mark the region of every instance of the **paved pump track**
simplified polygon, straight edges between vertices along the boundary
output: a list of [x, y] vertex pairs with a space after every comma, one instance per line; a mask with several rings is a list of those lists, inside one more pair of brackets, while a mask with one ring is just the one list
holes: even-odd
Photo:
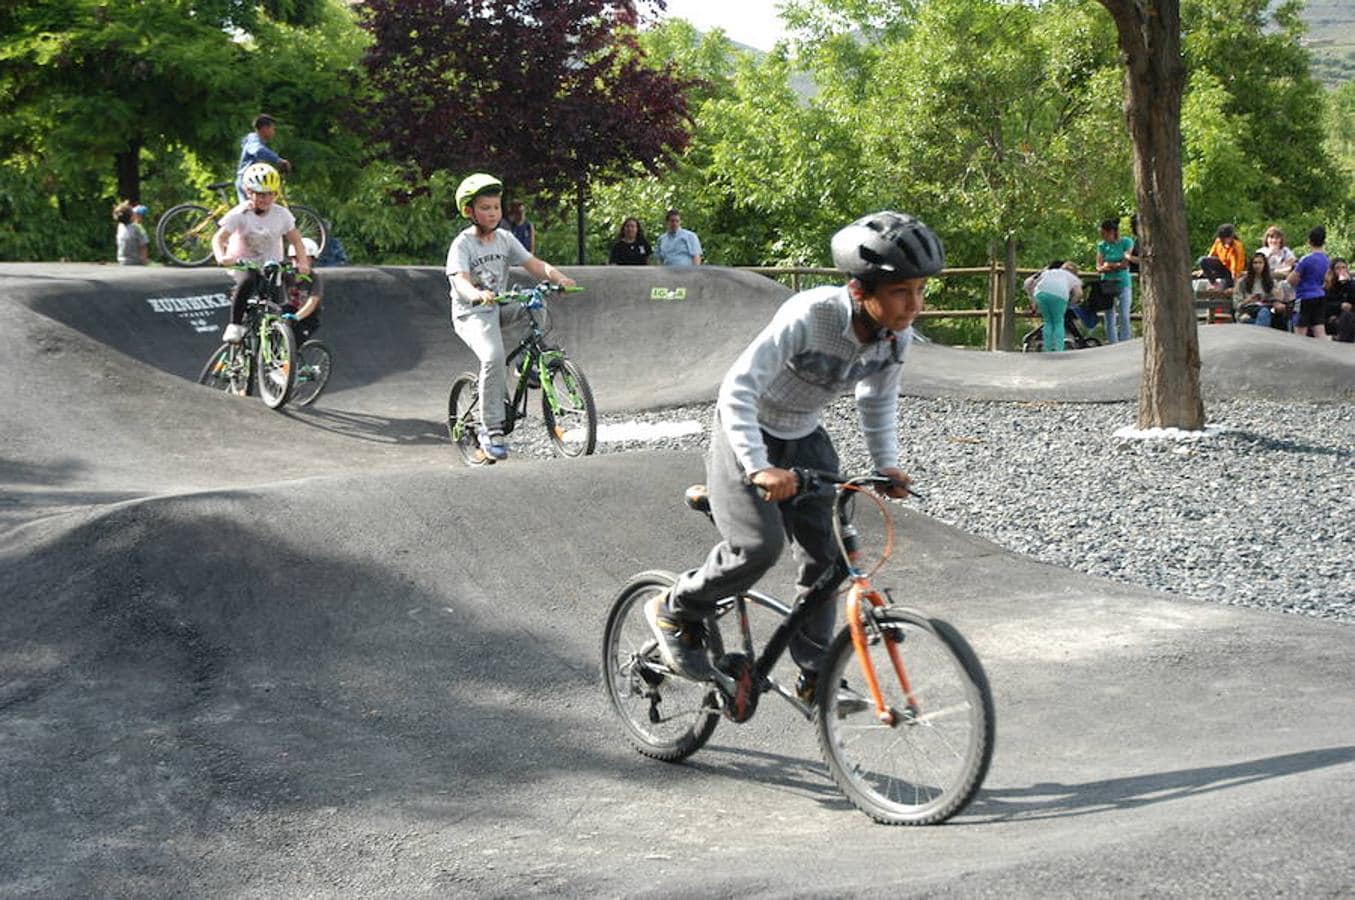
[[[629, 751], [609, 716], [596, 675], [602, 618], [613, 591], [636, 569], [689, 565], [709, 546], [710, 525], [680, 506], [681, 489], [702, 475], [698, 456], [652, 451], [466, 469], [455, 462], [441, 425], [446, 386], [471, 360], [448, 328], [444, 280], [434, 268], [329, 270], [322, 337], [337, 351], [336, 377], [316, 409], [278, 414], [192, 383], [225, 320], [221, 272], [0, 265], [0, 599], [0, 893], [7, 896], [1036, 895], [1343, 895], [1355, 891], [1355, 701], [1351, 628], [1288, 616], [1187, 602], [1045, 566], [905, 510], [900, 575], [921, 607], [953, 622], [974, 642], [996, 690], [999, 746], [984, 791], [951, 825], [924, 830], [874, 827], [840, 797], [819, 760], [812, 730], [774, 700], [747, 726], [720, 725], [710, 746], [681, 767], [652, 763]], [[570, 269], [587, 291], [553, 306], [557, 337], [587, 370], [604, 411], [643, 410], [713, 398], [719, 376], [788, 292], [747, 272]], [[1047, 359], [920, 347], [906, 390], [927, 396], [1102, 401], [1133, 397], [1143, 351], [1141, 342]], [[1350, 400], [1355, 374], [1347, 347], [1293, 348], [1264, 330], [1222, 325], [1200, 330], [1206, 392], [1273, 391], [1277, 399]]]

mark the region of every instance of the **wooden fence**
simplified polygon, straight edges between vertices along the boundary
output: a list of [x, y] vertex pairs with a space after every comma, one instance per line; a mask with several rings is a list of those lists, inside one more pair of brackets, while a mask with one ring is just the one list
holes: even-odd
[[[994, 261], [987, 267], [960, 267], [943, 269], [937, 277], [983, 277], [987, 278], [986, 307], [981, 309], [928, 309], [920, 312], [919, 319], [985, 318], [986, 350], [999, 350], [1003, 311], [1006, 303], [1007, 286], [1006, 267]], [[819, 283], [840, 283], [844, 274], [833, 268], [793, 267], [738, 267], [787, 284], [794, 291], [802, 290], [806, 278]], [[1021, 286], [1028, 276], [1040, 270], [1018, 268], [1016, 272], [1018, 296], [1013, 309], [1014, 319], [1039, 317], [1032, 313]], [[1218, 312], [1221, 301], [1213, 296], [1196, 300], [1197, 318], [1210, 323], [1230, 320]], [[1142, 317], [1136, 313], [1130, 317], [1138, 322]], [[1019, 338], [1014, 320], [1012, 334]], [[1230, 300], [1224, 300], [1221, 305], [1230, 305]], [[1083, 276], [1084, 281], [1094, 280]]]

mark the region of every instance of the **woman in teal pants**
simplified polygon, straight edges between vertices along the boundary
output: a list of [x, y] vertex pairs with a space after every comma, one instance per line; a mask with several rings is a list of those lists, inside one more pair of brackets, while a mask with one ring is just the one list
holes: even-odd
[[1075, 264], [1055, 259], [1043, 270], [1032, 275], [1025, 283], [1025, 287], [1043, 321], [1043, 351], [1048, 352], [1062, 351], [1065, 346], [1065, 315], [1070, 304], [1079, 304], [1082, 298], [1082, 284]]

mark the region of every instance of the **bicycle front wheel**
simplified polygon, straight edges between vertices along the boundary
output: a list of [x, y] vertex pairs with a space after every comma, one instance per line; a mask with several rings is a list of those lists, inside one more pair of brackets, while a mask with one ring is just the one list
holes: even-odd
[[545, 428], [557, 455], [572, 457], [592, 454], [596, 446], [597, 432], [597, 414], [591, 388], [581, 369], [569, 359], [560, 357], [546, 362], [542, 388], [542, 409]]
[[211, 241], [216, 228], [209, 209], [200, 205], [191, 203], [174, 206], [161, 216], [156, 228], [156, 241], [159, 252], [169, 265], [184, 267], [199, 267], [211, 261], [213, 253]]
[[250, 355], [241, 343], [223, 343], [211, 356], [199, 376], [198, 383], [237, 396], [246, 396], [250, 393], [252, 368]]
[[628, 741], [640, 754], [662, 761], [676, 762], [694, 753], [708, 741], [718, 722], [719, 711], [714, 691], [708, 684], [699, 683], [672, 674], [662, 661], [643, 611], [646, 602], [672, 585], [676, 577], [670, 572], [650, 571], [632, 577], [613, 600], [604, 629], [602, 661], [602, 678], [609, 702], [623, 724]]
[[325, 389], [332, 370], [332, 355], [327, 345], [318, 340], [308, 340], [297, 349], [296, 374], [291, 403], [301, 406], [307, 406], [313, 403]]
[[[994, 751], [995, 719], [991, 691], [979, 660], [963, 637], [950, 624], [905, 609], [889, 608], [874, 612], [875, 623], [866, 625], [867, 647], [886, 704], [894, 714], [894, 724], [884, 724], [876, 714], [847, 628], [838, 633], [825, 658], [817, 704], [820, 744], [833, 779], [853, 804], [877, 822], [893, 825], [927, 825], [941, 823], [964, 809], [982, 785]], [[891, 659], [891, 645], [901, 658], [911, 691], [905, 694]]]
[[294, 335], [290, 327], [283, 321], [275, 319], [267, 324], [261, 337], [256, 360], [257, 379], [261, 398], [270, 409], [277, 409], [288, 403], [295, 385], [297, 352]]
[[327, 243], [327, 229], [323, 219], [316, 210], [301, 204], [293, 204], [288, 207], [295, 219], [297, 228], [303, 239], [309, 238], [316, 244], [315, 257], [321, 256]]

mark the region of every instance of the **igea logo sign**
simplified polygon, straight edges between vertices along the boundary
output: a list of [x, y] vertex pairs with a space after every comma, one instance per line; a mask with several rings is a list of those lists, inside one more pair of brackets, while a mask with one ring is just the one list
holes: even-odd
[[650, 300], [677, 301], [686, 300], [686, 288], [673, 288], [651, 287]]
[[211, 321], [213, 310], [229, 307], [232, 303], [226, 292], [182, 297], [158, 298], [150, 298], [146, 300], [153, 312], [160, 314], [169, 314], [186, 321], [195, 332], [201, 333], [215, 331], [220, 325]]

